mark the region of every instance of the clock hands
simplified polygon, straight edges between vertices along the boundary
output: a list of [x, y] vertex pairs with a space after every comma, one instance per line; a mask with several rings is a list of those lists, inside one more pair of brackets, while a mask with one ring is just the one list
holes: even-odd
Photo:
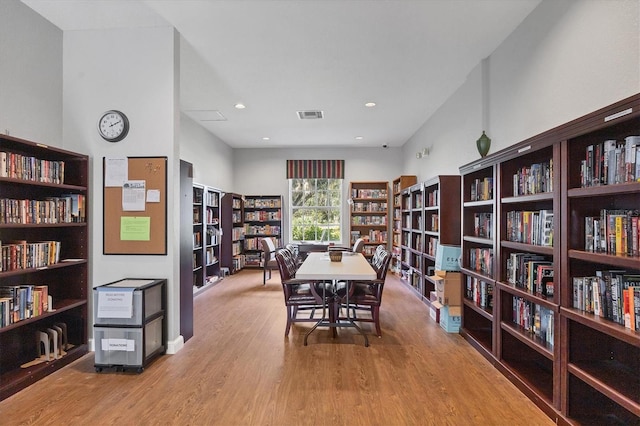
[[116, 122], [115, 122], [110, 125], [109, 127], [113, 127], [113, 126], [118, 124], [122, 122], [121, 120]]

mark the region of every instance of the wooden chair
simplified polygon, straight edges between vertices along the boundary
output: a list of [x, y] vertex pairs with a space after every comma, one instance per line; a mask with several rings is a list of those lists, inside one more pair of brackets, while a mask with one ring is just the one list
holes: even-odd
[[[295, 278], [297, 267], [296, 261], [290, 250], [286, 249], [276, 250], [275, 257], [280, 274], [283, 290], [285, 303], [287, 310], [287, 323], [284, 336], [288, 336], [292, 323], [297, 322], [316, 322], [319, 320], [314, 318], [315, 310], [323, 308], [323, 294], [328, 303], [333, 295], [330, 285], [320, 282], [311, 282], [304, 280], [299, 280]], [[298, 317], [298, 311], [310, 311], [309, 316]], [[329, 309], [330, 319], [333, 317]]]
[[352, 281], [350, 285], [349, 306], [345, 307], [354, 311], [354, 318], [356, 310], [364, 310], [370, 312], [372, 318], [366, 318], [356, 317], [354, 321], [363, 322], [371, 322], [375, 324], [377, 335], [381, 338], [381, 330], [380, 326], [379, 313], [385, 281], [387, 272], [391, 258], [391, 253], [384, 248], [381, 244], [376, 250], [371, 262], [372, 266], [377, 274], [376, 280], [366, 281]]
[[267, 284], [266, 283], [267, 270], [269, 274], [269, 279], [271, 279], [271, 270], [277, 268], [277, 263], [275, 257], [275, 253], [276, 249], [272, 239], [270, 238], [261, 238], [262, 253], [263, 275], [263, 285]]
[[362, 252], [364, 248], [364, 239], [360, 238], [358, 238], [354, 243], [353, 247], [337, 246], [329, 246], [328, 250], [331, 251], [335, 250], [340, 251], [351, 251], [355, 253], [362, 253]]

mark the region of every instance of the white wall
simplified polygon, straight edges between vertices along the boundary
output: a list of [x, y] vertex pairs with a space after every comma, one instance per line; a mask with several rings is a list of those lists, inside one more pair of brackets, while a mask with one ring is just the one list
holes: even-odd
[[[179, 208], [176, 204], [179, 162], [176, 139], [179, 129], [177, 106], [179, 86], [179, 43], [174, 29], [169, 27], [64, 32], [64, 57], [63, 130], [65, 145], [69, 149], [86, 153], [91, 157], [90, 184], [93, 191], [90, 195], [90, 237], [93, 250], [90, 265], [90, 284], [96, 286], [127, 277], [156, 277], [168, 279], [168, 336], [170, 343], [179, 337], [179, 234], [178, 230]], [[168, 157], [167, 205], [167, 255], [151, 256], [102, 255], [103, 240], [102, 157], [163, 156]], [[96, 123], [101, 114], [108, 109], [117, 109], [126, 113], [131, 123], [129, 134], [123, 141], [116, 143], [105, 142], [98, 134]]]
[[1, 0], [0, 5], [0, 133], [9, 134], [16, 137], [63, 148], [61, 111], [62, 107], [62, 31], [21, 2]]
[[[487, 134], [492, 138], [490, 154], [617, 101], [640, 92], [640, 3], [636, 0], [544, 0], [523, 22], [489, 57], [488, 117]], [[479, 63], [455, 94], [422, 126], [403, 148], [405, 174], [417, 174], [420, 181], [436, 174], [457, 174], [460, 166], [480, 158], [474, 143], [482, 133], [482, 70]], [[427, 160], [415, 160], [415, 152], [427, 146], [435, 147]]]
[[[402, 152], [400, 148], [369, 148], [365, 149], [351, 148], [333, 148], [329, 150], [324, 148], [307, 148], [305, 149], [235, 149], [234, 183], [233, 192], [248, 195], [282, 195], [284, 200], [284, 209], [285, 215], [283, 227], [288, 230], [289, 209], [288, 196], [288, 181], [286, 177], [286, 160], [306, 159], [313, 160], [319, 159], [323, 160], [340, 159], [345, 160], [345, 176], [343, 190], [344, 199], [348, 199], [349, 181], [391, 181], [402, 174]], [[347, 224], [343, 229], [342, 241], [348, 241], [348, 206], [345, 202], [343, 212], [343, 222]], [[284, 243], [289, 242], [286, 235]]]
[[181, 114], [179, 143], [180, 151], [180, 158], [193, 164], [194, 175], [193, 181], [199, 183], [229, 192], [233, 191], [234, 152], [232, 148], [184, 114]]

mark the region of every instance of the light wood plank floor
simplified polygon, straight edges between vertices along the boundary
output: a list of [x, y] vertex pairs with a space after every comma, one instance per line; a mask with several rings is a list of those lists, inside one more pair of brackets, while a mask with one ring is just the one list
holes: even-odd
[[95, 373], [92, 353], [0, 403], [0, 425], [11, 425], [369, 425], [552, 425], [552, 421], [458, 335], [445, 333], [429, 318], [427, 308], [396, 278], [389, 273], [381, 311], [383, 338], [376, 338], [372, 324], [362, 325], [370, 337], [370, 347], [364, 347], [362, 338], [352, 329], [342, 329], [334, 340], [328, 329], [318, 329], [310, 336], [308, 347], [303, 346], [304, 333], [312, 324], [294, 325], [288, 338], [284, 338], [285, 313], [278, 273], [263, 287], [261, 272], [253, 270], [231, 276], [195, 298], [195, 335], [178, 354], [162, 356], [146, 368], [142, 374], [109, 372]]

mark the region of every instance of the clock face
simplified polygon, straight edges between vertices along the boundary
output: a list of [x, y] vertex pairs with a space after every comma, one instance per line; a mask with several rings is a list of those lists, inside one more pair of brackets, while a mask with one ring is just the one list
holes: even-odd
[[127, 117], [120, 111], [111, 110], [104, 113], [100, 119], [98, 125], [98, 129], [101, 136], [106, 140], [112, 142], [116, 142], [122, 140], [127, 135], [129, 128], [129, 123]]

